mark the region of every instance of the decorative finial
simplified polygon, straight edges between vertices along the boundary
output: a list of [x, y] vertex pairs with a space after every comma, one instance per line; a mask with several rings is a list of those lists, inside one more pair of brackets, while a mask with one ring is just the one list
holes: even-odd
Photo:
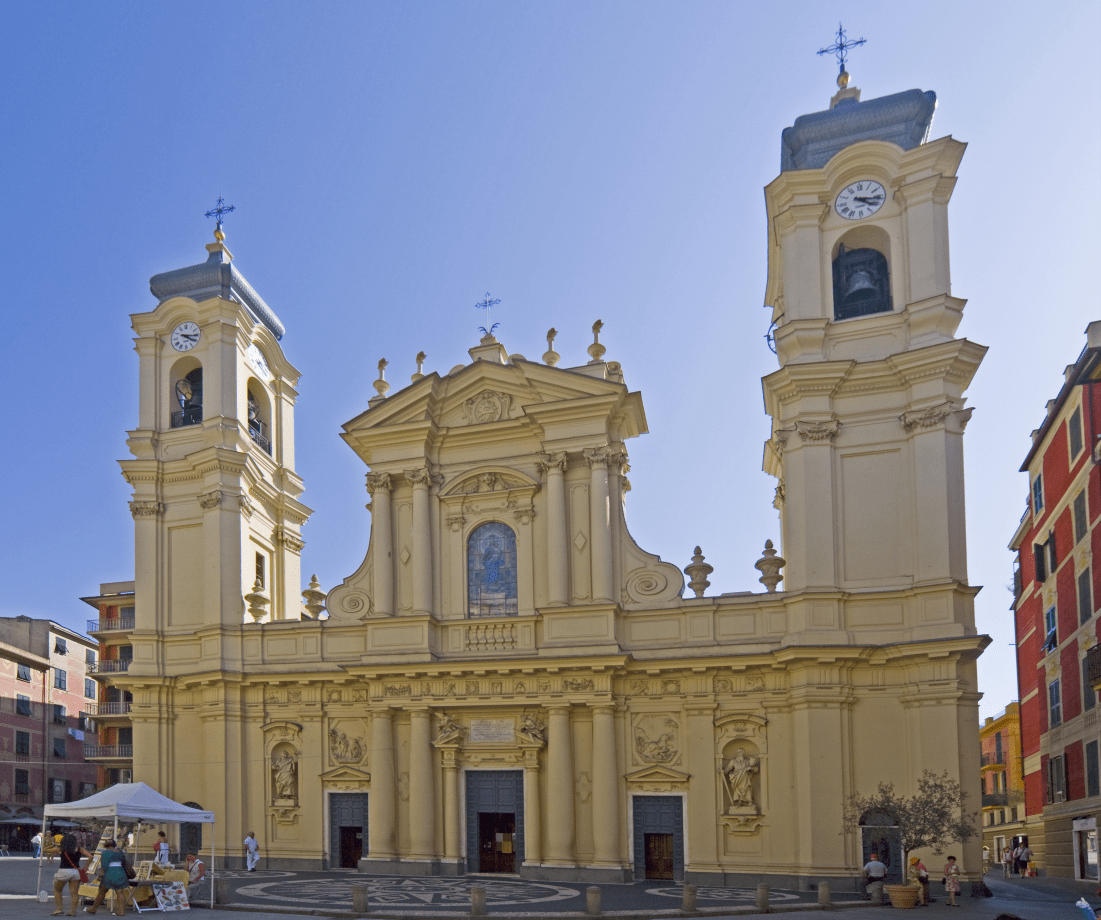
[[556, 366], [561, 356], [554, 350], [553, 344], [557, 334], [557, 330], [552, 327], [546, 334], [548, 349], [542, 356], [545, 364], [552, 367]]
[[253, 618], [255, 622], [260, 622], [267, 612], [265, 608], [270, 602], [260, 577], [257, 577], [252, 591], [243, 597], [248, 606], [248, 612]]
[[[475, 304], [476, 308], [486, 309], [486, 326], [479, 327], [479, 331], [483, 332], [483, 339], [482, 344], [489, 344], [494, 340], [492, 334], [499, 324], [491, 324], [491, 308], [501, 302], [500, 299], [491, 299], [490, 293], [486, 291], [485, 298], [482, 302]], [[485, 341], [487, 337], [491, 342]]]
[[776, 593], [778, 583], [783, 579], [780, 570], [786, 563], [785, 559], [778, 556], [772, 541], [768, 539], [765, 544], [762, 558], [755, 563], [755, 567], [763, 573], [759, 581], [766, 586], [768, 593]]
[[425, 376], [422, 371], [423, 364], [427, 356], [422, 350], [416, 356], [416, 372], [411, 377], [411, 381], [415, 382], [421, 379]]
[[703, 597], [706, 589], [710, 584], [706, 577], [713, 572], [713, 566], [705, 562], [700, 545], [695, 548], [692, 562], [684, 570], [690, 577], [689, 586], [695, 593], [697, 598]]
[[308, 588], [301, 593], [306, 602], [304, 606], [313, 619], [317, 619], [325, 609], [326, 592], [320, 590], [320, 585], [315, 573], [311, 578]]
[[378, 363], [379, 378], [372, 384], [378, 395], [368, 402], [374, 402], [377, 400], [385, 399], [391, 385], [385, 379], [385, 369], [388, 365], [388, 361], [383, 357]]
[[845, 89], [849, 81], [849, 76], [845, 67], [845, 62], [849, 49], [859, 46], [865, 43], [867, 39], [861, 38], [857, 40], [849, 41], [845, 31], [840, 23], [834, 44], [820, 50], [816, 54], [835, 54], [839, 64], [839, 74], [837, 81], [839, 88]]
[[591, 357], [589, 364], [593, 364], [600, 363], [602, 357], [607, 350], [599, 341], [599, 333], [603, 326], [602, 321], [598, 319], [592, 326], [592, 331], [594, 335], [594, 343], [588, 347], [587, 352]]
[[222, 222], [225, 215], [235, 210], [235, 206], [231, 205], [225, 206], [223, 197], [219, 196], [216, 207], [206, 212], [205, 215], [207, 218], [216, 217], [216, 228], [214, 234], [215, 238], [220, 242], [224, 241], [225, 235], [222, 229]]

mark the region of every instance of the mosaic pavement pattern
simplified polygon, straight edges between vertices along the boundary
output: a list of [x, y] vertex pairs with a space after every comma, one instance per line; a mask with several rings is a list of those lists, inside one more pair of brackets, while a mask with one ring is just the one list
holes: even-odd
[[363, 877], [350, 880], [336, 878], [263, 881], [236, 889], [237, 896], [265, 901], [322, 906], [344, 906], [352, 902], [352, 884], [368, 884], [371, 905], [380, 909], [431, 906], [470, 909], [470, 887], [478, 885], [486, 888], [487, 906], [524, 906], [570, 899], [581, 896], [581, 890], [547, 883], [519, 881], [504, 881], [463, 878], [392, 878]]

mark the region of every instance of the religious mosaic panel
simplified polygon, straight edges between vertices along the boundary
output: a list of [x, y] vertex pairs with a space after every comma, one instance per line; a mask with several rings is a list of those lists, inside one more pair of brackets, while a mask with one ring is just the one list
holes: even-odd
[[473, 617], [517, 616], [517, 559], [515, 534], [505, 523], [491, 522], [480, 526], [471, 533], [468, 543], [468, 616]]

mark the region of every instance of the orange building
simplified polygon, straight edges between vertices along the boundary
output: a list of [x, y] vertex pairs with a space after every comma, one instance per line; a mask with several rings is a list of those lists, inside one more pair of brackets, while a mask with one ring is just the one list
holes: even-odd
[[1014, 700], [999, 716], [986, 718], [980, 730], [982, 786], [982, 824], [984, 852], [994, 864], [1000, 863], [1005, 848], [1012, 848], [1024, 832], [1024, 794], [1019, 703]]

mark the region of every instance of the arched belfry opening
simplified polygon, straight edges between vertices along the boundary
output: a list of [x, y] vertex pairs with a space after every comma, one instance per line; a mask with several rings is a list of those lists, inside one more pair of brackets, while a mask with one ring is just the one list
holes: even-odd
[[265, 389], [254, 379], [249, 379], [247, 387], [247, 412], [248, 428], [250, 439], [269, 455], [272, 453], [272, 437], [270, 424], [271, 414], [271, 405]]
[[834, 320], [839, 320], [891, 311], [889, 266], [886, 257], [875, 248], [859, 248], [849, 249], [842, 242], [833, 263]]
[[170, 419], [170, 428], [178, 428], [201, 423], [203, 419], [203, 370], [196, 360], [192, 358], [181, 360], [173, 370], [172, 376], [174, 381], [172, 392], [174, 404]]

